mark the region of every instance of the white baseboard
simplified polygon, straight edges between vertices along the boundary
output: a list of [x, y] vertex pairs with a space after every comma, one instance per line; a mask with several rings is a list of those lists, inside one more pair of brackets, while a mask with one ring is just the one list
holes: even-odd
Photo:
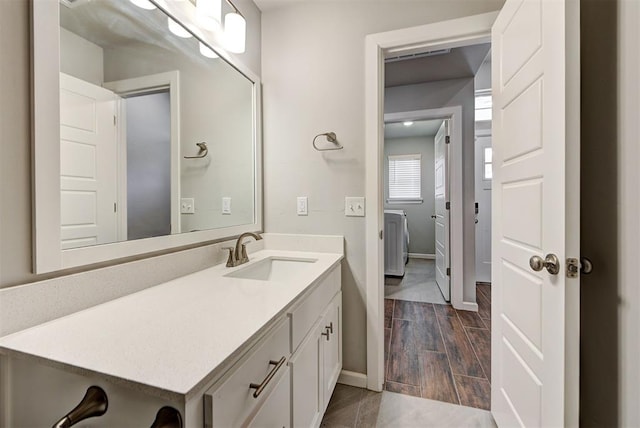
[[454, 305], [454, 308], [460, 310], [470, 311], [474, 312], [478, 312], [478, 307], [477, 303], [463, 302], [462, 303], [459, 307]]
[[338, 383], [346, 385], [351, 386], [362, 388], [367, 388], [367, 378], [366, 374], [346, 370], [342, 370], [340, 374], [338, 379]]
[[435, 260], [436, 256], [435, 254], [412, 253], [408, 253], [408, 257], [410, 258], [425, 259]]

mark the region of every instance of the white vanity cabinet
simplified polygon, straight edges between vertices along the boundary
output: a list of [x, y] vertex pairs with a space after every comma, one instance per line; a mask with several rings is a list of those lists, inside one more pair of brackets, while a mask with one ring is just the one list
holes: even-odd
[[[109, 400], [108, 411], [102, 417], [89, 419], [84, 425], [98, 428], [151, 426], [157, 411], [164, 406], [171, 406], [181, 413], [186, 428], [249, 427], [315, 427], [319, 426], [342, 368], [342, 300], [339, 255], [314, 254], [321, 264], [314, 276], [302, 277], [298, 286], [296, 279], [266, 284], [246, 280], [227, 283], [216, 291], [210, 285], [210, 276], [203, 272], [201, 283], [197, 274], [171, 285], [159, 286], [20, 333], [0, 344], [1, 365], [12, 375], [0, 380], [0, 399], [5, 394], [11, 398], [4, 410], [0, 400], [0, 425], [14, 428], [50, 426], [78, 403], [89, 386], [96, 385], [104, 388]], [[174, 323], [182, 323], [168, 335], [164, 334], [170, 326], [156, 329], [164, 335], [148, 337], [148, 345], [132, 350], [115, 341], [105, 345], [103, 353], [94, 352], [94, 347], [82, 343], [78, 338], [88, 340], [85, 327], [98, 331], [102, 337], [116, 337], [127, 341], [127, 335], [153, 331], [151, 314], [158, 310], [149, 301], [168, 305], [163, 310], [194, 304], [198, 309], [184, 310], [171, 316]], [[66, 353], [67, 346], [76, 349], [77, 364], [62, 364], [46, 357], [48, 352]], [[140, 356], [150, 346], [170, 352], [174, 350], [166, 343], [183, 343], [190, 351], [180, 349], [169, 358], [163, 353], [151, 352], [145, 359]], [[183, 376], [175, 373], [191, 374], [195, 366], [199, 376], [192, 376], [185, 388], [163, 386], [182, 382]], [[270, 300], [287, 291], [285, 287], [298, 287], [275, 307]], [[130, 321], [146, 308], [150, 315], [134, 327]], [[90, 364], [116, 367], [111, 372], [84, 368]], [[223, 347], [227, 356], [211, 362], [211, 356]], [[68, 330], [80, 329], [82, 334], [72, 331], [74, 340], [67, 339]], [[145, 382], [135, 378], [143, 375], [158, 380]], [[222, 293], [238, 295], [234, 300], [224, 299]], [[264, 321], [254, 324], [250, 317], [262, 317]], [[239, 336], [243, 338], [240, 345], [228, 346], [229, 341], [239, 342]], [[207, 306], [216, 305], [217, 311], [206, 311]], [[102, 358], [105, 352], [111, 352], [112, 359]], [[32, 349], [44, 346], [48, 349], [36, 352]], [[107, 345], [116, 347], [119, 351], [113, 353]], [[33, 402], [38, 403], [38, 411], [33, 411]]]
[[311, 318], [314, 322], [306, 335], [298, 344], [294, 335], [293, 347], [294, 351], [290, 361], [292, 376], [292, 423], [294, 427], [315, 427], [319, 426], [338, 379], [342, 366], [342, 294], [340, 290], [340, 271], [336, 269], [327, 277], [325, 286], [317, 289], [306, 299], [301, 302], [290, 314], [293, 327], [298, 323], [307, 324]]

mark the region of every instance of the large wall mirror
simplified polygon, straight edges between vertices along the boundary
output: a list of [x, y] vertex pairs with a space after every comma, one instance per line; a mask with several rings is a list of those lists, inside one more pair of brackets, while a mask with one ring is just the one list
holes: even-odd
[[193, 4], [187, 1], [155, 1], [142, 8], [126, 0], [35, 0], [33, 5], [34, 85], [35, 271], [42, 273], [234, 236], [245, 231], [261, 231], [260, 84], [258, 78], [238, 64], [231, 65], [223, 51], [213, 49], [212, 37], [198, 27]]

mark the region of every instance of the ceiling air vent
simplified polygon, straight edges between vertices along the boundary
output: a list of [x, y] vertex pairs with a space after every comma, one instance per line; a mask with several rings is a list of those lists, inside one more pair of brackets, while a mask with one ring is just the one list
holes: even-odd
[[451, 51], [450, 47], [446, 49], [443, 49], [425, 52], [402, 55], [397, 56], [393, 57], [385, 58], [385, 63], [389, 63], [422, 58], [426, 57], [442, 55], [449, 54]]
[[61, 4], [71, 9], [81, 5], [87, 3], [92, 0], [59, 0]]

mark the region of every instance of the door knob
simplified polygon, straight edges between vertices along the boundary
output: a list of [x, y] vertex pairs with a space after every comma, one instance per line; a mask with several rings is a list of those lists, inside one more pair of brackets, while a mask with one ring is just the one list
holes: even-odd
[[545, 267], [549, 273], [553, 275], [557, 275], [560, 271], [560, 267], [559, 260], [556, 255], [552, 254], [548, 254], [544, 260], [540, 257], [536, 255], [531, 257], [529, 262], [530, 266], [534, 271], [539, 272]]

